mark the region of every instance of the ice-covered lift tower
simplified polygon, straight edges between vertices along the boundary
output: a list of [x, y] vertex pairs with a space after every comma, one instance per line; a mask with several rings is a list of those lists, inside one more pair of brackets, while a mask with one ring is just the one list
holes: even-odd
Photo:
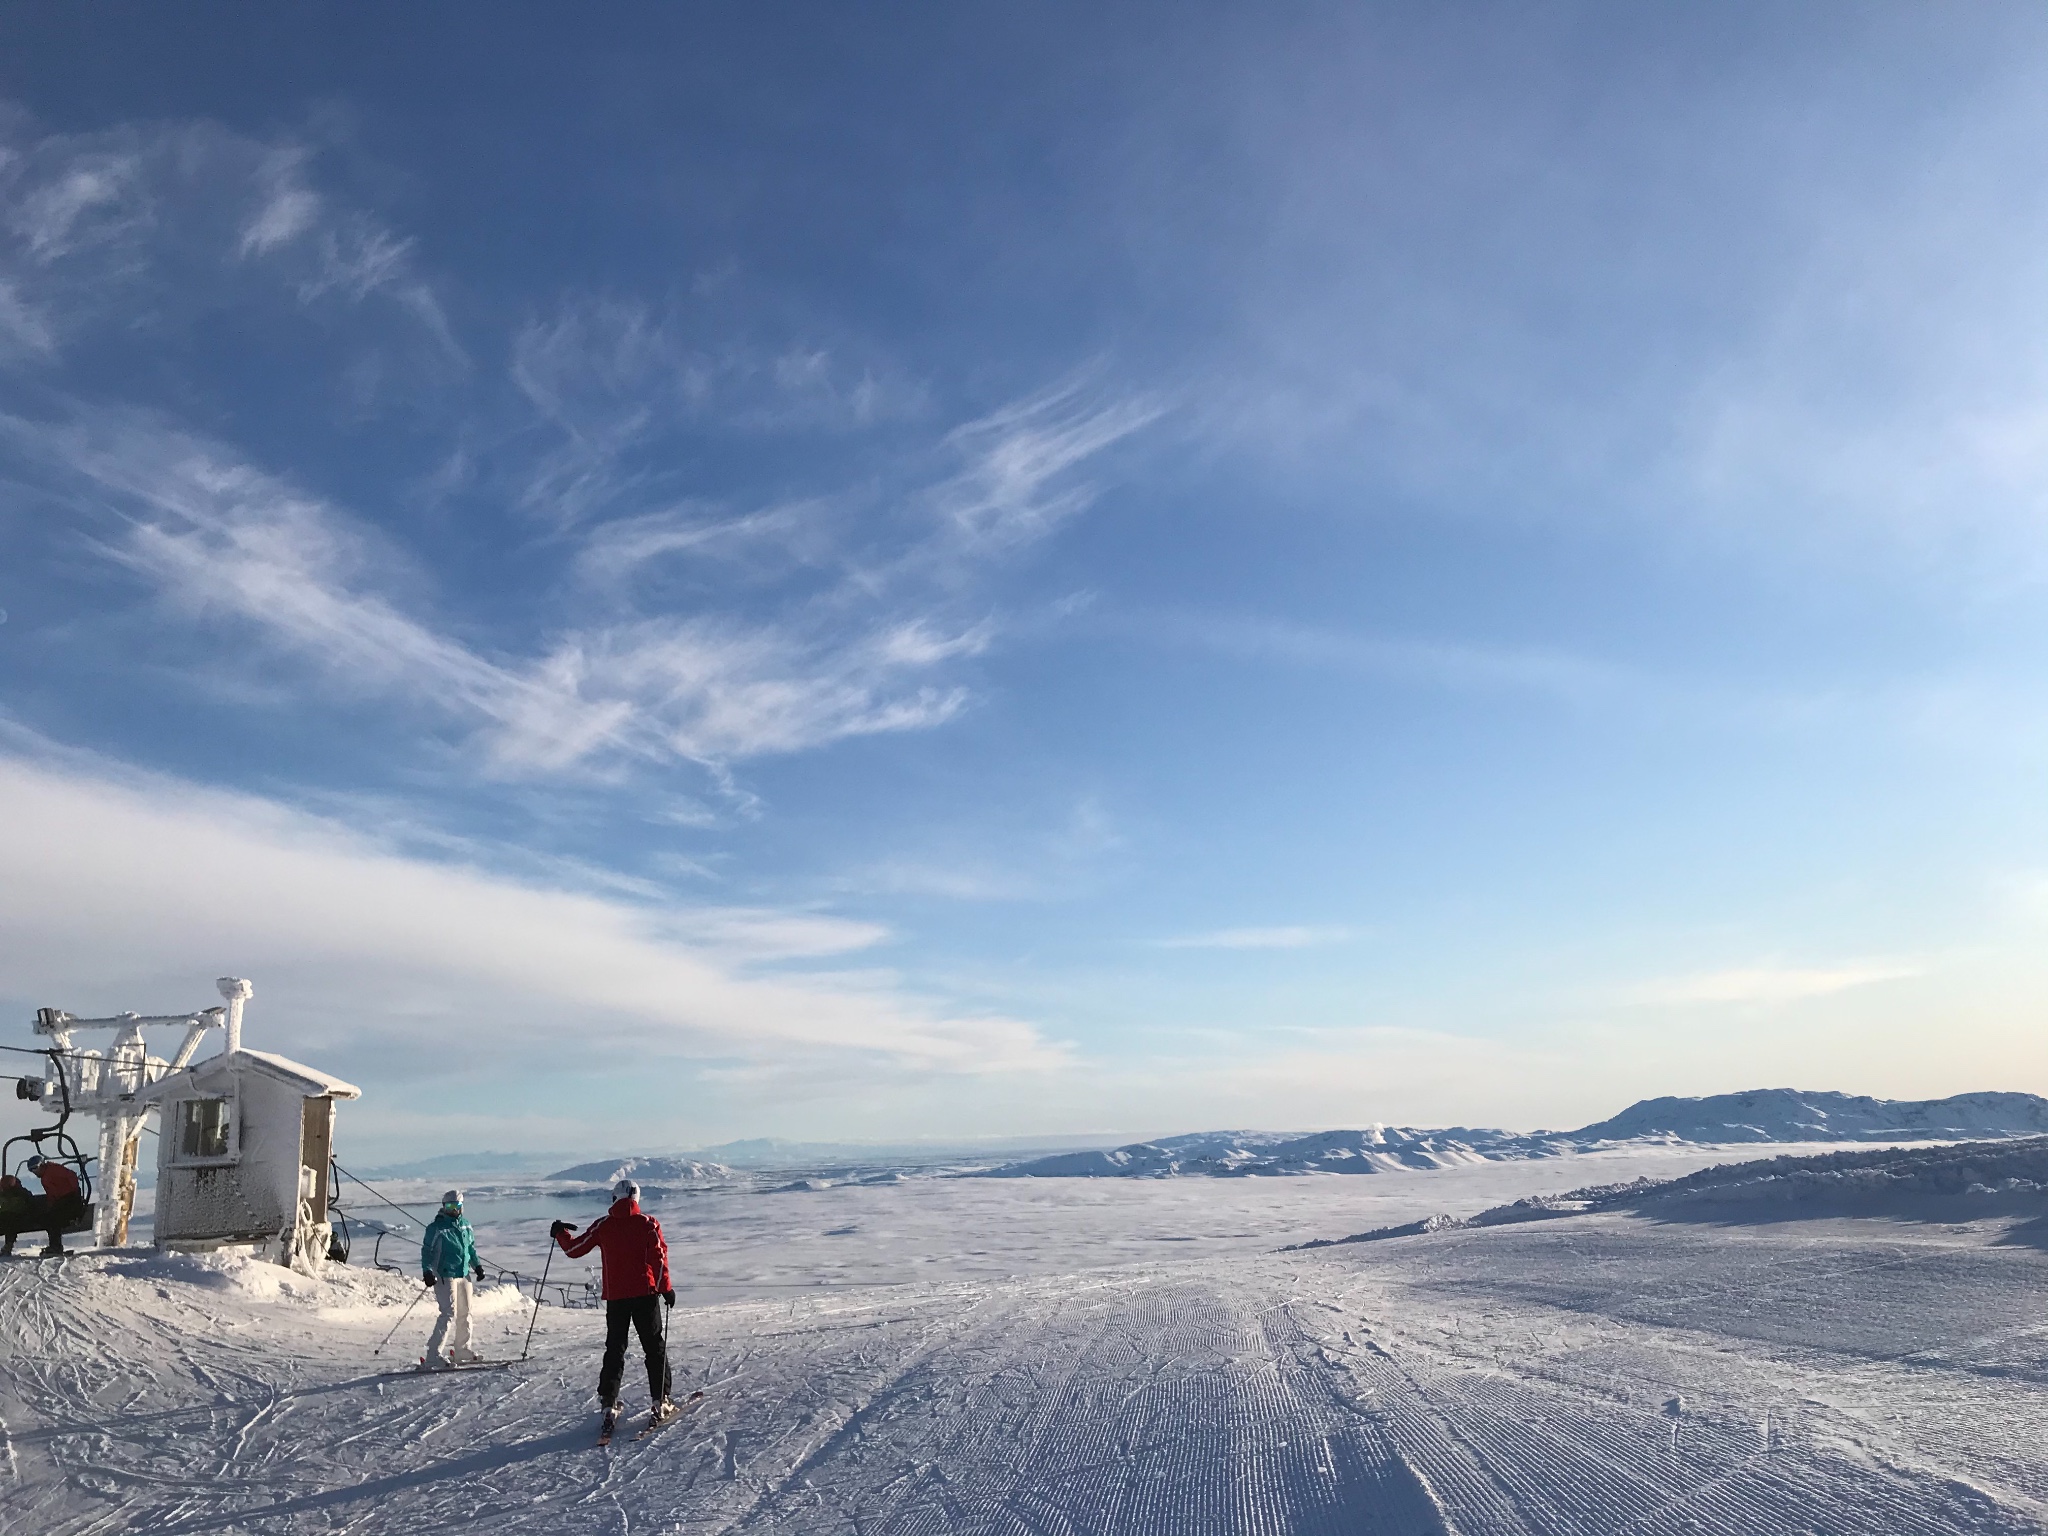
[[[328, 1181], [336, 1100], [360, 1098], [360, 1089], [315, 1068], [242, 1045], [242, 1012], [254, 989], [246, 979], [222, 978], [218, 984], [226, 1005], [187, 1015], [80, 1020], [56, 1010], [39, 1011], [37, 1029], [52, 1036], [64, 1070], [76, 1072], [70, 1108], [99, 1115], [102, 1195], [96, 1237], [103, 1244], [125, 1242], [132, 1208], [138, 1145], [148, 1115], [159, 1112], [156, 1245], [203, 1249], [230, 1244], [257, 1244], [280, 1263], [315, 1269], [327, 1259], [330, 1237]], [[149, 1057], [141, 1032], [151, 1025], [181, 1025], [188, 1031], [174, 1059]], [[121, 1031], [109, 1053], [74, 1051], [72, 1031], [104, 1027]], [[205, 1033], [216, 1026], [226, 1031], [223, 1051], [195, 1064], [192, 1060]]]
[[[130, 1012], [105, 1018], [81, 1019], [57, 1008], [38, 1009], [34, 1025], [36, 1033], [50, 1037], [52, 1050], [57, 1051], [42, 1096], [67, 1095], [71, 1111], [97, 1116], [100, 1125], [96, 1241], [101, 1246], [125, 1244], [133, 1205], [139, 1141], [153, 1106], [136, 1102], [135, 1095], [149, 1085], [188, 1066], [208, 1030], [227, 1027], [231, 1049], [238, 1043], [242, 1006], [253, 990], [246, 980], [223, 978], [218, 984], [228, 1003], [189, 1013], [145, 1016]], [[144, 1030], [154, 1027], [183, 1027], [187, 1033], [170, 1060], [149, 1055]], [[114, 1043], [104, 1051], [79, 1048], [73, 1037], [78, 1031], [116, 1030]]]

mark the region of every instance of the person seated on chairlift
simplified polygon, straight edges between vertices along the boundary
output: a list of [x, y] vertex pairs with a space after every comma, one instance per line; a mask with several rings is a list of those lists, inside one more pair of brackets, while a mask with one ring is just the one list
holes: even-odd
[[42, 1184], [45, 1193], [48, 1245], [44, 1251], [44, 1257], [62, 1256], [66, 1252], [62, 1240], [63, 1231], [83, 1217], [83, 1197], [79, 1178], [73, 1170], [61, 1162], [36, 1154], [26, 1158], [25, 1166]]
[[0, 1233], [4, 1233], [4, 1241], [0, 1241], [0, 1256], [12, 1255], [17, 1232], [31, 1228], [36, 1212], [36, 1198], [31, 1196], [16, 1176], [9, 1173], [0, 1175]]

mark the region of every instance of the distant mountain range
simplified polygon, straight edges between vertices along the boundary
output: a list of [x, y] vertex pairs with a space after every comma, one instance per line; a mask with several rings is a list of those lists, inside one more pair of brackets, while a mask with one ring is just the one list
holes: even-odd
[[1378, 1127], [1297, 1135], [1235, 1131], [1196, 1133], [1104, 1150], [1079, 1151], [1010, 1164], [990, 1172], [991, 1177], [1088, 1177], [1253, 1176], [1332, 1171], [1367, 1173], [1405, 1168], [1422, 1169], [1506, 1158], [1560, 1154], [1569, 1146], [1538, 1146], [1531, 1138], [1497, 1130], [1458, 1128], [1439, 1130]]
[[672, 1157], [645, 1157], [604, 1160], [581, 1164], [546, 1175], [547, 1179], [610, 1185], [622, 1179], [631, 1179], [645, 1187], [732, 1178], [733, 1169], [722, 1163]]
[[1077, 1147], [1100, 1147], [1109, 1137], [1079, 1135], [1044, 1135], [1033, 1137], [978, 1138], [962, 1141], [927, 1140], [903, 1142], [797, 1142], [774, 1138], [753, 1138], [694, 1148], [693, 1155], [736, 1167], [784, 1169], [826, 1163], [939, 1163], [1046, 1152]]
[[1829, 1092], [1808, 1093], [1787, 1089], [1770, 1089], [1693, 1099], [1669, 1097], [1642, 1100], [1610, 1119], [1568, 1133], [1572, 1140], [1629, 1140], [1658, 1137], [1704, 1142], [1874, 1140], [1955, 1140], [2048, 1134], [2048, 1099], [2025, 1093], [1980, 1092], [1927, 1101], [1894, 1101]]
[[1383, 1127], [1295, 1135], [1238, 1131], [1196, 1133], [1102, 1150], [1066, 1153], [1004, 1165], [986, 1177], [1068, 1177], [1279, 1176], [1313, 1173], [1365, 1173], [1556, 1156], [1621, 1142], [1728, 1143], [1858, 1141], [1954, 1141], [2048, 1134], [2048, 1099], [2026, 1093], [1972, 1093], [1933, 1101], [1893, 1101], [1837, 1093], [1771, 1089], [1698, 1098], [1669, 1097], [1640, 1101], [1612, 1118], [1573, 1131], [1521, 1133], [1475, 1128], [1423, 1129]]
[[[996, 1137], [957, 1143], [942, 1142], [866, 1143], [799, 1142], [773, 1138], [753, 1138], [694, 1148], [683, 1155], [627, 1157], [581, 1164], [542, 1177], [553, 1179], [608, 1183], [623, 1175], [646, 1181], [681, 1181], [696, 1177], [727, 1177], [736, 1169], [770, 1170], [807, 1168], [830, 1164], [875, 1165], [933, 1165], [964, 1162], [987, 1162], [1002, 1157], [1080, 1146], [1101, 1146], [1107, 1138], [1082, 1136]], [[615, 1171], [629, 1165], [637, 1171], [624, 1175]], [[712, 1171], [694, 1175], [688, 1171], [692, 1166]]]

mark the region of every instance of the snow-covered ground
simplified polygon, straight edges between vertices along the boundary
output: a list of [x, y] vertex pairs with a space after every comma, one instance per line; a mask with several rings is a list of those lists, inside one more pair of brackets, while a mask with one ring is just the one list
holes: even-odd
[[[1564, 1192], [1589, 1183], [1672, 1178], [1713, 1164], [1752, 1160], [1758, 1148], [1650, 1144], [1530, 1162], [1481, 1163], [1434, 1170], [1250, 1180], [1000, 1180], [939, 1178], [876, 1167], [765, 1174], [725, 1188], [664, 1190], [649, 1201], [677, 1249], [679, 1288], [696, 1300], [775, 1296], [790, 1289], [1013, 1278], [1100, 1266], [1257, 1253], [1307, 1239], [1336, 1237], [1439, 1213], [1465, 1216], [1518, 1196]], [[547, 1250], [547, 1223], [556, 1216], [580, 1224], [602, 1213], [604, 1199], [528, 1185], [471, 1189], [469, 1211], [486, 1258], [531, 1274]], [[443, 1184], [438, 1180], [381, 1186], [392, 1198], [429, 1218]], [[595, 1276], [595, 1264], [557, 1258], [553, 1278]], [[353, 1193], [350, 1209], [396, 1222], [397, 1214]], [[407, 1255], [408, 1243], [395, 1236], [384, 1242], [384, 1258]], [[1821, 1153], [1840, 1149], [1814, 1143], [1770, 1150]]]
[[[676, 1309], [672, 1344], [679, 1376], [710, 1393], [699, 1413], [645, 1443], [592, 1449], [590, 1400], [602, 1321], [595, 1313], [543, 1308], [531, 1363], [514, 1371], [394, 1378], [371, 1352], [418, 1282], [350, 1267], [316, 1283], [243, 1260], [114, 1254], [0, 1267], [0, 1408], [7, 1464], [0, 1530], [25, 1533], [338, 1531], [979, 1533], [1584, 1532], [1918, 1533], [2048, 1531], [2048, 1241], [2038, 1220], [1713, 1222], [1605, 1214], [1285, 1254], [1275, 1246], [1649, 1172], [1670, 1176], [1726, 1155], [1667, 1153], [1488, 1166], [1366, 1178], [1109, 1183], [962, 1180], [675, 1198], [665, 1212], [685, 1272], [720, 1288]], [[530, 1313], [502, 1289], [480, 1307], [480, 1348], [515, 1356]], [[541, 1215], [512, 1210], [485, 1234], [509, 1255]], [[421, 1306], [390, 1353], [416, 1354], [428, 1322]]]

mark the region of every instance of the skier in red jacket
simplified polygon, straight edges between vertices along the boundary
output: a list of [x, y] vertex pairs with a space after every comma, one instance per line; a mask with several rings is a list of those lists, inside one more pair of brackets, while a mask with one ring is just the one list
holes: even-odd
[[678, 1412], [671, 1398], [671, 1375], [665, 1347], [665, 1328], [656, 1303], [673, 1308], [675, 1296], [670, 1275], [666, 1243], [659, 1222], [639, 1210], [639, 1187], [625, 1178], [613, 1187], [614, 1202], [607, 1213], [578, 1236], [570, 1223], [559, 1221], [552, 1224], [551, 1235], [569, 1257], [582, 1257], [596, 1247], [602, 1259], [602, 1290], [607, 1316], [606, 1343], [598, 1389], [605, 1417], [600, 1439], [609, 1439], [618, 1417], [618, 1392], [623, 1375], [629, 1328], [638, 1333], [645, 1358], [653, 1409], [652, 1422], [659, 1424]]
[[37, 1154], [26, 1159], [25, 1168], [41, 1182], [45, 1192], [48, 1246], [44, 1250], [44, 1257], [63, 1256], [66, 1252], [62, 1239], [63, 1231], [84, 1215], [81, 1184], [76, 1174], [65, 1164]]

